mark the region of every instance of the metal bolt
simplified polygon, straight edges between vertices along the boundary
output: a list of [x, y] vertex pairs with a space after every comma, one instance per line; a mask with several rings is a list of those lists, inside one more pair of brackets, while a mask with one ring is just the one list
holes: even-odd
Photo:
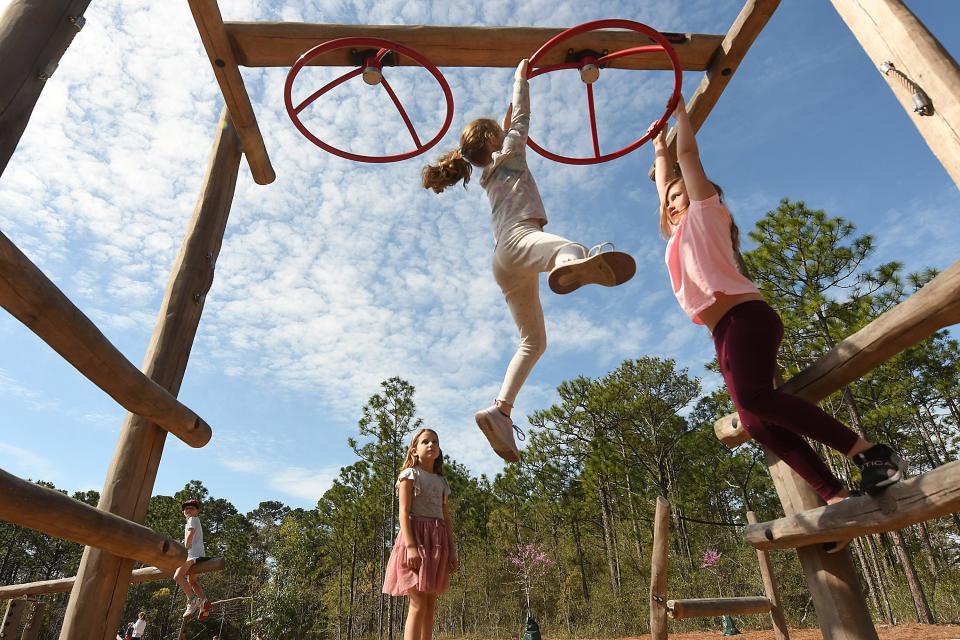
[[51, 78], [58, 66], [58, 61], [54, 60], [50, 60], [42, 70], [38, 74], [38, 79], [44, 81]]
[[67, 19], [69, 23], [75, 27], [78, 32], [84, 27], [86, 23], [86, 19], [82, 16], [76, 16], [70, 15]]
[[194, 302], [199, 303], [200, 303], [203, 297], [203, 295], [199, 292], [194, 291], [193, 296], [192, 295]]

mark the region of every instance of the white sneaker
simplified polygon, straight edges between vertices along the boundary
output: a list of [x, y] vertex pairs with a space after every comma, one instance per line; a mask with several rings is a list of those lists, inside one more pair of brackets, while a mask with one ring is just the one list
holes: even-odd
[[551, 290], [558, 294], [567, 294], [586, 284], [598, 284], [609, 287], [617, 286], [631, 279], [636, 271], [635, 261], [629, 254], [616, 250], [602, 251], [609, 244], [612, 250], [612, 243], [604, 243], [590, 249], [585, 258], [568, 260], [556, 265], [548, 277], [548, 284]]
[[519, 450], [516, 444], [514, 436], [514, 426], [510, 417], [501, 412], [495, 404], [474, 414], [476, 422], [496, 453], [507, 462], [517, 462], [520, 458]]
[[194, 614], [197, 610], [199, 606], [199, 602], [198, 598], [194, 597], [189, 600], [189, 601], [185, 611], [182, 616], [183, 618], [187, 618]]

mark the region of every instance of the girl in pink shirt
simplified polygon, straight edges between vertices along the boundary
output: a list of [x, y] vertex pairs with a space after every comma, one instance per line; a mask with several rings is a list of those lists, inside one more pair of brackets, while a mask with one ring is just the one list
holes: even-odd
[[[829, 505], [850, 496], [848, 491], [801, 436], [807, 436], [833, 448], [852, 459], [862, 469], [862, 490], [872, 494], [900, 480], [905, 469], [903, 460], [885, 444], [871, 444], [813, 404], [773, 388], [777, 354], [784, 330], [779, 314], [766, 303], [747, 274], [739, 251], [739, 231], [722, 200], [720, 188], [706, 178], [685, 105], [682, 98], [673, 114], [676, 120], [677, 157], [682, 177], [669, 177], [669, 160], [663, 132], [654, 138], [656, 183], [660, 200], [660, 231], [667, 240], [665, 259], [675, 297], [693, 322], [706, 325], [712, 334], [722, 374], [745, 431], [783, 460], [811, 485]], [[834, 551], [846, 545], [829, 543]]]

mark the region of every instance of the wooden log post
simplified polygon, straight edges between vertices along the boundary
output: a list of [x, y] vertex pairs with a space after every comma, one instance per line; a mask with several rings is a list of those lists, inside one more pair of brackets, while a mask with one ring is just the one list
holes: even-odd
[[749, 524], [744, 531], [745, 540], [758, 549], [780, 549], [804, 546], [900, 529], [907, 526], [960, 511], [960, 461], [956, 461], [891, 486], [878, 497], [864, 496], [850, 498], [834, 505], [824, 506], [768, 522]]
[[670, 503], [664, 498], [658, 496], [656, 502], [651, 560], [650, 591], [650, 632], [651, 640], [667, 640], [668, 635], [667, 606], [667, 591], [669, 560], [669, 535]]
[[103, 334], [4, 234], [0, 233], [0, 304], [42, 339], [72, 365], [129, 411], [149, 418], [191, 446], [200, 447], [206, 444], [212, 435], [209, 425], [167, 391], [135, 367]]
[[730, 597], [728, 598], [705, 598], [668, 600], [666, 606], [670, 617], [676, 619], [682, 619], [702, 617], [716, 617], [726, 615], [746, 615], [771, 612], [771, 603], [766, 597]]
[[[960, 188], [960, 67], [950, 54], [901, 0], [874, 0], [867, 2], [856, 0], [831, 0], [834, 7], [874, 64], [893, 63], [894, 68], [886, 73], [885, 77], [894, 94], [925, 141], [956, 184]], [[931, 99], [932, 113], [923, 115], [915, 110], [913, 94], [917, 86]]]
[[2, 175], [17, 146], [42, 91], [66, 50], [84, 23], [83, 14], [91, 0], [10, 0], [0, 19], [0, 92], [0, 175]]
[[[239, 141], [225, 109], [217, 127], [207, 171], [193, 216], [171, 274], [145, 361], [145, 373], [175, 395], [179, 391], [207, 293], [213, 281], [213, 275], [236, 185], [241, 157]], [[84, 551], [69, 602], [60, 636], [60, 640], [114, 640], [126, 598], [133, 563], [108, 553], [88, 547]], [[147, 420], [135, 415], [127, 415], [99, 502], [99, 508], [137, 522], [144, 521], [167, 433]]]
[[211, 439], [210, 426], [165, 389], [136, 368], [72, 302], [4, 234], [0, 233], [0, 305], [35, 333], [79, 371], [129, 411], [146, 417], [193, 447], [201, 447]]
[[[757, 549], [759, 567], [765, 594], [771, 605], [770, 615], [773, 629], [776, 640], [789, 640], [789, 632], [787, 622], [781, 601], [778, 586], [767, 551]], [[748, 524], [756, 524], [757, 519], [753, 510], [746, 513]]]
[[[70, 577], [25, 583], [14, 585], [0, 586], [0, 600], [33, 596], [46, 595], [54, 593], [65, 593], [71, 591], [76, 579], [75, 577]], [[163, 580], [172, 578], [173, 571], [164, 570], [154, 567], [144, 567], [133, 571], [130, 576], [130, 585], [151, 581]], [[199, 561], [192, 566], [188, 573], [192, 575], [220, 571], [225, 568], [225, 560], [221, 556]]]
[[20, 640], [36, 640], [38, 637], [43, 624], [43, 618], [47, 603], [43, 601], [35, 601], [31, 609], [31, 615], [29, 621], [24, 628]]
[[[947, 268], [907, 299], [881, 315], [861, 330], [845, 339], [799, 374], [779, 387], [783, 390], [811, 402], [817, 402], [862, 376], [904, 350], [920, 342], [939, 330], [960, 322], [960, 260]], [[740, 426], [736, 412], [719, 419], [714, 426], [716, 437], [727, 446], [732, 448], [751, 438]]]
[[116, 555], [173, 570], [186, 560], [186, 549], [179, 543], [142, 525], [100, 510], [54, 490], [21, 479], [0, 469], [0, 519], [70, 541], [109, 550]]
[[28, 601], [24, 600], [9, 600], [2, 621], [0, 621], [0, 640], [14, 640], [19, 630], [20, 625], [27, 608]]
[[[829, 555], [820, 544], [797, 549], [809, 592], [814, 604], [823, 640], [878, 640], [851, 556], [847, 550]], [[768, 468], [785, 513], [791, 515], [821, 506], [823, 502], [806, 482], [772, 452], [764, 448]]]

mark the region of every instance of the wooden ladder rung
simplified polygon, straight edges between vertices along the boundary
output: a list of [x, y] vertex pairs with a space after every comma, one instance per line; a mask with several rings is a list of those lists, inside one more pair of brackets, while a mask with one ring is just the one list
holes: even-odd
[[960, 511], [960, 461], [955, 461], [932, 470], [924, 474], [898, 483], [890, 487], [877, 497], [863, 496], [850, 498], [836, 504], [805, 511], [776, 520], [747, 525], [744, 534], [746, 541], [758, 549], [792, 548], [893, 530]]
[[730, 598], [702, 598], [667, 600], [667, 610], [671, 618], [680, 619], [702, 617], [712, 617], [726, 615], [738, 615], [767, 613], [772, 610], [772, 603], [765, 597], [734, 597]]

